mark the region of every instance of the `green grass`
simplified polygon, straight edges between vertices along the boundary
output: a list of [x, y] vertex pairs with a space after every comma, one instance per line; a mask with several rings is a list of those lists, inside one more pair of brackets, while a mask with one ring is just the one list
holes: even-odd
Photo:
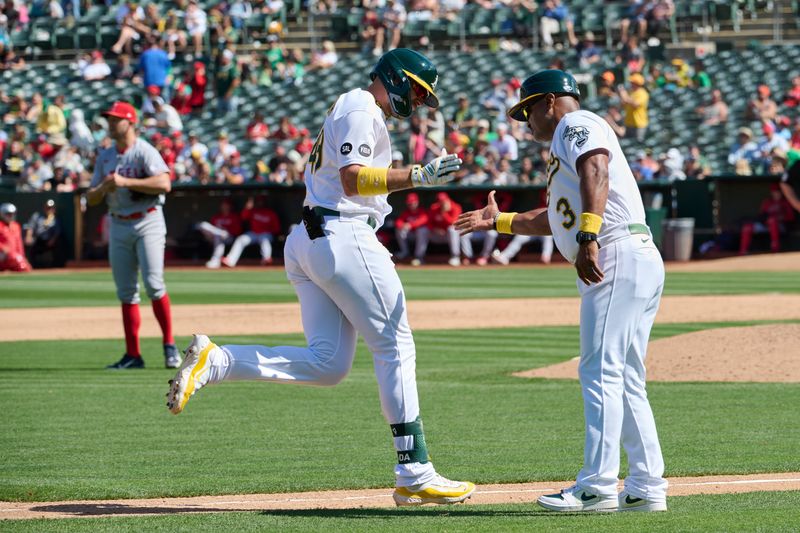
[[0, 521], [5, 531], [48, 533], [56, 531], [172, 532], [229, 531], [342, 531], [376, 532], [395, 531], [435, 532], [450, 531], [466, 532], [511, 531], [547, 531], [662, 532], [667, 533], [705, 531], [796, 531], [800, 518], [800, 491], [705, 495], [669, 498], [670, 511], [663, 513], [630, 513], [556, 514], [541, 510], [532, 504], [461, 506], [400, 509], [297, 510], [149, 516], [143, 517], [94, 518], [60, 520]]
[[[399, 271], [409, 299], [520, 298], [535, 297], [571, 297], [577, 295], [573, 268], [463, 269], [403, 269]], [[270, 269], [262, 271], [167, 271], [166, 278], [172, 301], [178, 304], [248, 303], [294, 302], [296, 297], [282, 270]], [[6, 276], [0, 279], [0, 308], [80, 306], [105, 306], [118, 304], [110, 272], [99, 272], [39, 274], [25, 276]], [[665, 295], [773, 293], [800, 293], [800, 271], [784, 272], [672, 273], [667, 276]]]
[[[393, 457], [389, 430], [381, 416], [371, 358], [360, 343], [352, 374], [336, 388], [314, 388], [252, 382], [232, 382], [202, 390], [180, 417], [169, 414], [163, 402], [171, 372], [161, 368], [159, 340], [144, 339], [142, 348], [151, 367], [142, 371], [114, 372], [101, 369], [119, 356], [120, 346], [116, 340], [7, 342], [0, 345], [0, 480], [0, 500], [36, 500], [122, 498], [391, 486]], [[427, 437], [435, 464], [446, 475], [482, 483], [571, 479], [580, 467], [583, 441], [582, 405], [578, 381], [513, 378], [509, 372], [556, 363], [578, 354], [578, 333], [575, 327], [487, 330], [427, 331], [417, 333], [419, 389]], [[794, 406], [800, 404], [800, 387], [791, 384], [717, 383], [652, 383], [648, 388], [658, 422], [669, 475], [800, 471], [797, 449], [800, 433]], [[215, 342], [304, 344], [301, 334], [264, 337], [215, 338]], [[714, 324], [656, 326], [654, 337], [699, 330]]]

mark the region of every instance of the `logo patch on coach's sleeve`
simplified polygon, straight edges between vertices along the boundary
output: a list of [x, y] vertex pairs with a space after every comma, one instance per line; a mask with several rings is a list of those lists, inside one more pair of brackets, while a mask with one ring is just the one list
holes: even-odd
[[584, 126], [573, 126], [566, 128], [562, 136], [562, 138], [570, 142], [575, 141], [577, 147], [581, 147], [587, 142], [589, 135], [589, 130]]
[[341, 147], [339, 152], [343, 155], [347, 155], [352, 152], [352, 144], [348, 143], [344, 143]]
[[358, 149], [359, 154], [365, 157], [369, 157], [372, 153], [372, 149], [366, 144], [361, 144]]

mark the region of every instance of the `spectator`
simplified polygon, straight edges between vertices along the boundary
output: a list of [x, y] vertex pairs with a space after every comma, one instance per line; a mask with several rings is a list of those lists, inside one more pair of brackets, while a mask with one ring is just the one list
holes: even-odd
[[742, 227], [741, 232], [739, 255], [744, 255], [748, 253], [751, 245], [753, 234], [758, 233], [770, 233], [770, 248], [773, 253], [780, 252], [780, 240], [781, 234], [785, 233], [788, 225], [794, 222], [795, 214], [791, 204], [784, 198], [781, 188], [778, 184], [771, 184], [770, 189], [770, 196], [762, 202], [757, 219], [745, 222]]
[[605, 70], [601, 75], [598, 80], [599, 81], [597, 89], [597, 93], [598, 97], [609, 98], [619, 98], [615, 85], [615, 76], [613, 72], [609, 70]]
[[686, 175], [683, 170], [684, 166], [684, 158], [679, 149], [673, 147], [660, 157], [661, 163], [661, 172], [656, 176], [660, 179], [664, 179], [669, 181], [684, 180], [686, 179]]
[[246, 135], [248, 139], [259, 143], [263, 143], [267, 141], [270, 133], [268, 125], [264, 120], [263, 113], [256, 111], [253, 120], [248, 125], [246, 129]]
[[300, 49], [294, 48], [287, 58], [283, 74], [283, 78], [285, 83], [296, 86], [300, 86], [302, 84], [305, 73], [305, 68], [303, 60], [303, 55]]
[[386, 35], [389, 34], [389, 45], [387, 50], [391, 50], [398, 47], [405, 24], [407, 16], [403, 3], [397, 0], [388, 0], [385, 7], [381, 10], [381, 14], [380, 18], [382, 23], [377, 29], [375, 40], [375, 47], [372, 54], [379, 57], [383, 52], [384, 43], [387, 39]]
[[176, 172], [179, 176], [179, 181], [184, 181], [195, 182], [202, 185], [210, 184], [213, 176], [213, 170], [211, 165], [204, 155], [202, 150], [198, 147], [190, 149], [190, 154], [188, 158], [176, 163]]
[[497, 151], [500, 158], [515, 161], [518, 159], [518, 145], [516, 139], [508, 133], [508, 123], [501, 123], [497, 125], [497, 132], [498, 138], [491, 143], [491, 146]]
[[566, 28], [569, 46], [574, 47], [578, 42], [574, 32], [574, 23], [567, 6], [562, 4], [560, 0], [545, 0], [543, 4], [540, 19], [540, 30], [543, 42], [546, 49], [552, 49], [554, 41], [552, 35], [561, 32], [561, 24]]
[[218, 133], [217, 144], [210, 150], [209, 157], [210, 161], [215, 169], [218, 169], [235, 153], [239, 151], [229, 140], [227, 131], [223, 130]]
[[123, 47], [128, 54], [132, 53], [131, 46], [131, 41], [140, 39], [140, 32], [146, 32], [148, 29], [145, 24], [146, 16], [144, 9], [134, 1], [130, 1], [121, 4], [117, 11], [116, 16], [117, 23], [120, 28], [120, 34], [117, 41], [112, 45], [111, 50], [114, 54], [119, 54], [123, 52]]
[[789, 149], [789, 142], [783, 137], [776, 134], [776, 127], [770, 122], [765, 122], [762, 129], [764, 137], [758, 146], [758, 159], [756, 163], [760, 164], [762, 169], [766, 170], [770, 163], [773, 151], [778, 149], [785, 154]]
[[795, 120], [794, 127], [790, 139], [790, 149], [800, 151], [800, 116]]
[[338, 60], [338, 56], [336, 52], [334, 42], [327, 40], [322, 42], [322, 52], [314, 55], [305, 70], [308, 71], [324, 69], [328, 69], [336, 64]]
[[800, 106], [800, 75], [793, 76], [791, 81], [792, 85], [790, 89], [786, 93], [783, 98], [783, 105], [792, 108]]
[[239, 236], [235, 241], [228, 254], [221, 260], [222, 264], [231, 268], [236, 266], [242, 253], [246, 247], [252, 244], [260, 245], [261, 261], [262, 265], [272, 264], [272, 243], [280, 231], [280, 221], [275, 211], [265, 206], [263, 196], [259, 196], [254, 199], [249, 198], [241, 214], [242, 221], [248, 224], [249, 230]]
[[701, 59], [696, 59], [694, 62], [694, 72], [691, 81], [691, 86], [695, 88], [712, 88], [712, 82], [710, 76], [707, 72]]
[[446, 192], [439, 192], [436, 196], [436, 201], [430, 207], [428, 211], [428, 222], [424, 230], [419, 231], [418, 236], [422, 244], [419, 245], [419, 259], [423, 261], [430, 241], [438, 244], [445, 243], [449, 244], [450, 256], [448, 263], [452, 266], [460, 266], [460, 235], [453, 225], [462, 211], [461, 206], [451, 199]]
[[187, 115], [191, 113], [192, 109], [190, 104], [191, 94], [191, 89], [187, 82], [188, 72], [186, 78], [175, 85], [172, 97], [169, 103], [176, 111], [179, 116]]
[[189, 0], [189, 4], [186, 9], [184, 21], [190, 38], [192, 42], [195, 58], [199, 58], [202, 56], [203, 44], [203, 39], [208, 29], [207, 24], [207, 15], [199, 6], [197, 0]]
[[0, 67], [0, 71], [5, 70], [11, 70], [15, 71], [22, 70], [27, 66], [24, 58], [16, 53], [12, 48], [7, 48], [4, 52], [0, 46], [0, 49]]
[[518, 180], [520, 184], [534, 184], [537, 180], [537, 176], [534, 167], [533, 161], [531, 157], [524, 157], [521, 161], [520, 165], [520, 169], [518, 175]]
[[134, 82], [134, 78], [136, 77], [136, 71], [131, 64], [131, 57], [127, 54], [120, 54], [117, 58], [117, 62], [112, 70], [112, 77], [119, 86], [125, 85], [128, 82]]
[[56, 20], [60, 20], [65, 17], [65, 13], [61, 5], [59, 0], [49, 0], [48, 7], [48, 13], [50, 18]]
[[155, 111], [155, 119], [157, 128], [168, 129], [170, 132], [183, 130], [183, 124], [179, 113], [171, 104], [167, 104], [161, 96], [153, 98], [153, 103]]
[[217, 172], [217, 183], [239, 185], [244, 183], [250, 179], [250, 173], [241, 163], [241, 158], [240, 153], [237, 151], [232, 153], [226, 161], [222, 165]]
[[37, 131], [51, 135], [65, 132], [67, 126], [64, 112], [65, 100], [64, 95], [58, 95], [40, 116], [37, 122]]
[[711, 167], [706, 157], [701, 154], [699, 146], [695, 145], [692, 145], [686, 158], [685, 157], [684, 172], [688, 179], [703, 179], [711, 174]]
[[605, 114], [603, 117], [617, 136], [621, 138], [625, 137], [627, 130], [624, 124], [624, 117], [619, 107], [615, 105], [609, 105]]
[[728, 157], [728, 164], [735, 173], [741, 175], [747, 175], [752, 174], [752, 167], [756, 161], [758, 156], [758, 146], [753, 140], [753, 133], [751, 128], [743, 127], [738, 130], [736, 142], [731, 147]]
[[746, 115], [748, 119], [754, 120], [769, 121], [774, 120], [777, 114], [777, 104], [770, 97], [771, 92], [768, 85], [760, 84], [757, 89], [756, 98], [749, 101]]
[[[482, 242], [482, 250], [475, 262], [478, 266], [484, 266], [488, 264], [488, 261], [497, 240], [498, 234], [496, 230], [492, 229], [487, 231], [477, 231], [460, 237], [460, 247], [464, 257], [461, 264], [468, 265], [474, 259], [473, 245], [473, 241]], [[476, 209], [482, 209], [485, 204], [485, 198], [483, 193], [479, 193], [473, 196], [473, 204]]]
[[247, 21], [253, 14], [253, 9], [249, 1], [235, 0], [231, 4], [228, 12], [234, 27], [238, 30], [242, 30]]
[[167, 45], [168, 58], [171, 60], [175, 59], [178, 46], [183, 51], [186, 47], [188, 42], [187, 37], [187, 33], [180, 28], [180, 21], [176, 12], [171, 9], [167, 14], [164, 24], [164, 31], [163, 38]]
[[498, 117], [505, 114], [506, 106], [506, 88], [503, 86], [502, 79], [498, 78], [493, 78], [491, 81], [492, 87], [481, 99], [481, 103], [484, 109], [493, 116]]
[[275, 140], [290, 140], [298, 138], [299, 134], [298, 128], [293, 124], [288, 116], [283, 116], [280, 120], [277, 129], [272, 134], [271, 138]]
[[38, 268], [45, 268], [62, 267], [65, 262], [64, 252], [61, 239], [61, 227], [56, 216], [55, 202], [49, 198], [45, 203], [43, 213], [35, 212], [26, 225], [24, 242], [33, 267]]
[[267, 39], [268, 43], [268, 48], [265, 54], [266, 59], [269, 61], [269, 64], [273, 73], [277, 73], [277, 76], [282, 77], [284, 73], [287, 53], [283, 45], [281, 44], [277, 35], [269, 35]]
[[159, 93], [163, 91], [167, 81], [167, 76], [171, 68], [171, 62], [166, 52], [160, 48], [158, 41], [155, 37], [150, 36], [147, 41], [148, 47], [140, 56], [138, 68], [142, 73], [143, 81], [143, 85], [148, 88], [155, 87], [159, 88]]
[[469, 98], [464, 94], [460, 92], [457, 96], [457, 107], [448, 123], [448, 127], [452, 130], [458, 130], [462, 132], [465, 132], [477, 126], [477, 117], [471, 112]]
[[588, 70], [592, 65], [601, 61], [602, 59], [602, 49], [595, 45], [595, 36], [593, 32], [587, 31], [584, 35], [583, 40], [576, 45], [576, 50], [579, 66], [582, 70]]
[[668, 27], [670, 18], [675, 14], [675, 6], [673, 0], [657, 0], [653, 2], [647, 2], [646, 13], [646, 25], [647, 33], [650, 37], [654, 37], [658, 38], [664, 29]]
[[[663, 70], [663, 66], [659, 63], [651, 62], [648, 67], [646, 84], [649, 89], [667, 88], [667, 80]], [[676, 87], [670, 85], [669, 89], [673, 91]]]
[[362, 51], [364, 54], [371, 53], [376, 57], [382, 54], [382, 49], [378, 48], [377, 40], [378, 30], [383, 28], [383, 24], [379, 17], [378, 10], [370, 7], [365, 9], [360, 22], [360, 37], [362, 44]]
[[648, 111], [649, 95], [647, 91], [644, 87], [644, 78], [640, 73], [635, 73], [630, 76], [629, 80], [631, 87], [630, 91], [626, 90], [621, 84], [618, 88], [625, 115], [624, 120], [624, 124], [627, 130], [625, 136], [637, 139], [638, 142], [643, 142], [645, 137], [648, 124]]
[[193, 69], [189, 76], [188, 83], [191, 89], [191, 95], [188, 101], [193, 111], [202, 110], [205, 104], [205, 92], [207, 84], [206, 65], [201, 61], [195, 61], [193, 64]]
[[237, 93], [238, 87], [240, 83], [240, 73], [235, 61], [234, 53], [229, 49], [225, 49], [221, 56], [221, 61], [216, 73], [215, 84], [215, 89], [217, 100], [217, 115], [223, 116], [229, 113], [235, 113], [238, 106]]
[[649, 3], [642, 0], [629, 0], [629, 6], [624, 18], [620, 21], [621, 41], [624, 45], [628, 39], [628, 33], [631, 26], [634, 26], [639, 39], [644, 39], [647, 32], [647, 19]]
[[94, 152], [95, 141], [91, 131], [84, 119], [83, 111], [79, 109], [75, 109], [71, 112], [69, 121], [70, 143], [86, 155]]
[[30, 103], [24, 117], [25, 120], [31, 122], [36, 122], [41, 114], [44, 110], [44, 104], [42, 94], [37, 92], [32, 95]]
[[39, 192], [51, 190], [51, 181], [54, 175], [51, 165], [43, 160], [41, 156], [35, 155], [29, 164], [25, 166], [22, 174], [22, 178], [17, 184], [17, 191], [22, 192]]
[[631, 35], [623, 45], [619, 53], [615, 58], [615, 62], [632, 73], [641, 73], [645, 65], [645, 59], [644, 54], [639, 44], [639, 39]]
[[4, 123], [11, 124], [24, 119], [29, 109], [29, 106], [25, 98], [24, 92], [20, 90], [15, 93], [15, 94], [8, 104], [8, 111], [3, 117]]
[[9, 203], [3, 203], [0, 207], [0, 271], [27, 272], [31, 270], [31, 266], [26, 258], [23, 245], [21, 228], [19, 224], [15, 219], [17, 210], [13, 204]]
[[670, 83], [674, 84], [676, 88], [683, 88], [690, 87], [692, 83], [691, 70], [684, 60], [680, 58], [674, 58], [671, 63], [672, 69], [665, 74], [668, 85]]
[[200, 142], [198, 137], [195, 132], [190, 131], [188, 135], [188, 141], [183, 150], [178, 156], [177, 161], [182, 162], [187, 161], [193, 157], [193, 153], [197, 153], [200, 159], [207, 160], [209, 150], [207, 146]]
[[295, 151], [302, 156], [307, 156], [312, 151], [313, 147], [314, 141], [310, 139], [310, 131], [306, 128], [302, 128], [299, 133], [300, 136], [297, 143], [295, 145]]
[[696, 111], [702, 118], [702, 126], [716, 126], [727, 122], [729, 110], [727, 105], [723, 100], [721, 91], [718, 89], [711, 90], [711, 99], [709, 103], [703, 106], [698, 107]]
[[242, 229], [240, 215], [233, 210], [233, 205], [231, 200], [226, 198], [221, 201], [219, 212], [213, 216], [209, 222], [205, 221], [198, 223], [196, 227], [202, 234], [207, 241], [211, 243], [212, 247], [212, 256], [206, 263], [206, 268], [213, 269], [218, 269], [221, 265], [221, 260], [224, 254], [225, 246], [231, 244], [235, 238], [241, 234]]
[[287, 156], [285, 147], [281, 145], [276, 145], [274, 151], [274, 155], [270, 159], [268, 163], [268, 169], [270, 174], [275, 173], [281, 165], [291, 165], [291, 159]]
[[414, 239], [415, 243], [414, 257], [411, 262], [412, 266], [421, 266], [424, 257], [423, 242], [420, 234], [425, 231], [428, 221], [428, 214], [427, 210], [421, 207], [418, 194], [414, 192], [409, 192], [406, 197], [406, 210], [399, 215], [395, 222], [395, 234], [399, 249], [395, 259], [402, 261], [409, 256], [409, 241]]

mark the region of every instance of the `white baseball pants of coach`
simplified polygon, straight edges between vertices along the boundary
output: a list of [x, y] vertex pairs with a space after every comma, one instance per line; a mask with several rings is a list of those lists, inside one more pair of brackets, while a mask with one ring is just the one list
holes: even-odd
[[[287, 275], [299, 298], [307, 347], [283, 346], [278, 347], [221, 345], [224, 356], [211, 362], [210, 381], [233, 380], [256, 380], [332, 387], [343, 380], [350, 371], [355, 353], [357, 335], [361, 334], [372, 354], [383, 414], [389, 425], [417, 420], [419, 409], [416, 376], [415, 346], [407, 317], [404, 291], [389, 252], [378, 240], [365, 215], [343, 216], [325, 218], [325, 237], [310, 240], [304, 225], [294, 226], [286, 241], [285, 260]], [[429, 482], [436, 475], [433, 465], [429, 463], [396, 464], [395, 471], [397, 487]], [[412, 449], [411, 437], [396, 437], [393, 442], [398, 451]]]
[[645, 357], [650, 332], [657, 312], [664, 283], [664, 266], [658, 251], [650, 238], [643, 235], [631, 235], [602, 246], [599, 251], [599, 263], [605, 275], [603, 282], [589, 286], [578, 280], [581, 302], [580, 340], [581, 348], [579, 375], [583, 393], [586, 430], [584, 465], [577, 478], [577, 484], [588, 491], [605, 496], [616, 495], [620, 460], [620, 440], [626, 451], [629, 462], [629, 474], [625, 481], [625, 488], [632, 496], [657, 501], [666, 501], [667, 482], [663, 477], [664, 465], [654, 419], [645, 388]]

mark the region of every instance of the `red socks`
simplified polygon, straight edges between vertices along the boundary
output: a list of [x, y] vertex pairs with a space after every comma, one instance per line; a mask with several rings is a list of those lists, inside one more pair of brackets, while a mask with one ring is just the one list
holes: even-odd
[[141, 323], [141, 317], [138, 304], [129, 304], [123, 303], [122, 307], [123, 323], [125, 335], [126, 353], [133, 357], [141, 357], [139, 338], [139, 330]]
[[770, 236], [771, 246], [771, 252], [780, 252], [780, 223], [776, 217], [768, 217], [767, 224]]
[[172, 332], [171, 310], [170, 301], [168, 294], [164, 294], [164, 296], [158, 300], [152, 300], [151, 303], [154, 314], [161, 328], [163, 336], [163, 344], [174, 344], [174, 340]]

